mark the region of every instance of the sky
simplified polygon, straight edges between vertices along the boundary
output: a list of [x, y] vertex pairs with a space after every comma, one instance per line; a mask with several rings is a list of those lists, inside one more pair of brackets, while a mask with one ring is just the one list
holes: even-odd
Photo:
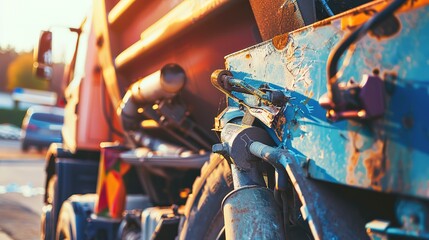
[[[74, 44], [67, 43], [73, 38], [63, 36], [68, 27], [78, 27], [86, 14], [88, 13], [92, 0], [0, 0], [0, 48], [5, 48], [9, 46], [20, 52], [23, 51], [31, 51], [36, 44], [41, 31], [49, 29], [53, 31], [54, 45], [54, 50], [60, 44], [65, 46]], [[63, 55], [69, 53], [60, 53], [57, 51], [58, 54]], [[59, 37], [55, 39], [56, 31]]]

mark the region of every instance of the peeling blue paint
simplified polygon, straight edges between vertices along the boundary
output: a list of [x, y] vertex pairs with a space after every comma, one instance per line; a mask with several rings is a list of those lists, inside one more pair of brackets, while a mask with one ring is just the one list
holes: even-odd
[[[386, 192], [393, 192], [422, 197], [429, 198], [429, 119], [427, 103], [429, 103], [429, 22], [428, 13], [429, 7], [425, 6], [409, 11], [397, 14], [401, 26], [398, 33], [387, 38], [379, 39], [369, 35], [358, 42], [350, 58], [349, 65], [345, 68], [341, 80], [345, 82], [351, 79], [359, 82], [364, 74], [371, 74], [376, 69], [380, 72], [380, 76], [384, 81], [386, 89], [386, 112], [383, 118], [368, 122], [359, 122], [348, 120], [332, 123], [326, 119], [326, 111], [318, 104], [318, 100], [326, 91], [326, 63], [331, 50], [347, 32], [341, 29], [340, 19], [332, 20], [330, 24], [319, 26], [312, 26], [284, 35], [288, 42], [285, 48], [278, 50], [270, 40], [226, 57], [226, 66], [237, 79], [255, 79], [269, 83], [274, 87], [284, 89], [291, 97], [284, 112], [286, 118], [281, 145], [293, 150], [301, 161], [313, 160], [314, 164], [309, 170], [309, 174], [317, 179]], [[230, 100], [229, 105], [237, 105]]]

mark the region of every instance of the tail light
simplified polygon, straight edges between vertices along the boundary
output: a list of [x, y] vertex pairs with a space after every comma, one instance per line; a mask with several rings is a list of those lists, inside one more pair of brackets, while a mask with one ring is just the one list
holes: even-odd
[[38, 127], [36, 125], [32, 124], [28, 124], [27, 129], [28, 130], [32, 130], [33, 131], [38, 129]]

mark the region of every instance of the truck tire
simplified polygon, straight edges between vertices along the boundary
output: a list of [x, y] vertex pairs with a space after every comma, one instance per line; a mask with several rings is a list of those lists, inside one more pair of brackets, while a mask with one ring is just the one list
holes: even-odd
[[47, 186], [46, 193], [46, 201], [45, 205], [42, 210], [41, 223], [41, 235], [42, 235], [41, 239], [45, 240], [49, 240], [53, 239], [51, 234], [54, 234], [55, 223], [54, 210], [53, 202], [54, 203], [55, 190], [57, 186], [57, 177], [58, 176], [54, 175], [49, 179]]
[[46, 192], [46, 200], [48, 204], [53, 204], [54, 202], [55, 193], [57, 186], [57, 175], [55, 174], [51, 176], [48, 182]]
[[28, 152], [30, 147], [27, 143], [22, 143], [21, 148], [22, 152]]
[[68, 201], [65, 201], [62, 206], [59, 214], [58, 219], [56, 231], [56, 235], [55, 239], [60, 240], [75, 240], [77, 239], [76, 232], [76, 225], [75, 218], [76, 218], [72, 204]]
[[185, 216], [184, 221], [182, 220], [180, 231], [180, 240], [197, 239], [215, 239], [222, 234], [224, 222], [221, 206], [223, 199], [233, 188], [233, 184], [230, 167], [227, 161], [221, 156], [217, 154], [212, 154], [210, 161], [206, 162], [201, 171], [201, 175], [195, 181], [192, 188], [192, 192], [188, 198], [185, 207]]
[[64, 240], [62, 239], [73, 240], [88, 239], [86, 233], [87, 235], [87, 230], [88, 220], [93, 212], [92, 213], [97, 196], [96, 194], [76, 194], [71, 196], [65, 201], [63, 203], [60, 210], [58, 218], [56, 230], [55, 239]]
[[53, 222], [52, 217], [52, 205], [48, 204], [49, 205], [45, 205], [42, 209], [41, 220], [41, 240], [49, 240], [53, 239], [52, 234], [52, 226]]

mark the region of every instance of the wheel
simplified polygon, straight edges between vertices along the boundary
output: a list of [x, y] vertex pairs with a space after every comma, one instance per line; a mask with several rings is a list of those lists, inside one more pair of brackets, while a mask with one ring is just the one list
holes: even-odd
[[42, 153], [44, 149], [44, 147], [42, 146], [37, 146], [37, 151], [40, 153]]
[[[97, 198], [97, 194], [76, 194], [71, 196], [66, 200], [62, 204], [61, 209], [59, 213], [56, 230], [55, 239], [60, 240], [66, 239], [70, 240], [91, 239], [106, 239], [105, 237], [95, 236], [89, 227], [88, 229], [88, 220], [93, 212], [95, 202]], [[112, 236], [113, 231], [109, 232], [107, 236]], [[108, 220], [106, 223], [110, 224]], [[110, 231], [113, 228], [109, 228]]]
[[46, 202], [49, 204], [53, 204], [54, 200], [55, 192], [55, 190], [57, 186], [57, 175], [55, 174], [51, 176], [47, 185], [46, 194]]
[[25, 143], [22, 143], [21, 148], [22, 151], [24, 152], [28, 152], [29, 148], [29, 145]]
[[52, 206], [51, 204], [47, 204], [42, 208], [41, 221], [41, 239], [44, 240], [51, 240], [52, 238], [52, 224], [53, 224], [51, 216], [52, 216]]
[[126, 225], [121, 232], [121, 234], [118, 238], [118, 239], [125, 240], [137, 240], [141, 239], [141, 227], [136, 224], [132, 223], [127, 225]]
[[57, 184], [57, 176], [53, 175], [49, 180], [47, 185], [45, 199], [45, 205], [42, 209], [41, 222], [41, 239], [45, 240], [49, 240], [52, 239], [52, 235], [54, 234], [54, 223], [55, 225], [54, 218], [54, 212], [53, 205], [55, 193], [55, 191]]
[[180, 234], [180, 240], [193, 239], [216, 239], [223, 234], [224, 221], [221, 206], [223, 199], [233, 188], [233, 184], [230, 166], [224, 158], [217, 154], [213, 154], [209, 162], [204, 165], [201, 171], [201, 175], [195, 181], [192, 188], [192, 194], [189, 196], [185, 206], [185, 220], [181, 223]]
[[62, 240], [76, 240], [76, 228], [75, 215], [73, 207], [71, 202], [69, 201], [64, 201], [64, 202], [61, 208], [58, 219], [55, 237], [55, 239]]

